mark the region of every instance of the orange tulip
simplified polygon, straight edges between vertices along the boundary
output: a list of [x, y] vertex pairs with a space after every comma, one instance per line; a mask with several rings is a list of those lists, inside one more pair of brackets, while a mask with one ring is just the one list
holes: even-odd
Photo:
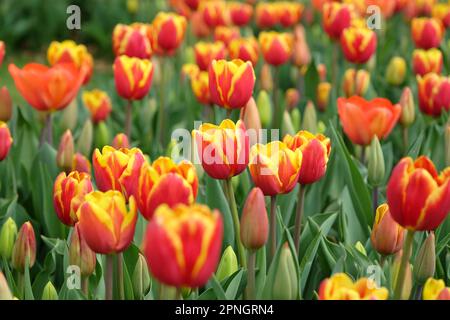
[[148, 60], [125, 56], [116, 57], [113, 67], [116, 90], [121, 97], [128, 100], [141, 100], [146, 96], [151, 87], [154, 69], [152, 62]]
[[426, 114], [435, 117], [439, 117], [444, 110], [450, 110], [450, 95], [448, 94], [450, 91], [450, 78], [441, 76], [435, 73], [427, 73], [424, 77], [418, 76], [417, 79], [418, 86], [419, 106], [421, 111]]
[[57, 111], [65, 108], [75, 97], [86, 76], [86, 70], [84, 66], [79, 71], [73, 64], [59, 63], [50, 67], [35, 63], [26, 64], [23, 69], [20, 69], [13, 64], [9, 65], [8, 69], [14, 80], [17, 89], [22, 96], [31, 106], [39, 111]]
[[218, 41], [223, 42], [227, 47], [232, 40], [240, 38], [240, 32], [239, 28], [235, 27], [225, 26], [219, 26], [214, 29], [214, 41]]
[[200, 5], [200, 10], [203, 14], [203, 19], [207, 26], [211, 28], [215, 28], [219, 26], [223, 26], [228, 25], [229, 17], [229, 13], [226, 9], [226, 5], [225, 1], [219, 1], [208, 1], [202, 2], [201, 7]]
[[193, 92], [199, 103], [206, 105], [211, 105], [212, 103], [209, 88], [209, 77], [208, 72], [204, 71], [201, 71], [200, 73], [195, 76], [191, 78], [191, 88]]
[[259, 35], [259, 42], [262, 53], [265, 60], [269, 64], [277, 66], [285, 63], [291, 58], [293, 51], [293, 35], [286, 33], [280, 33], [273, 31], [268, 32], [261, 32]]
[[438, 280], [431, 278], [429, 278], [426, 282], [423, 288], [423, 300], [450, 300], [450, 287], [446, 287], [445, 284], [444, 280]]
[[438, 20], [443, 24], [445, 28], [449, 28], [450, 26], [450, 4], [446, 3], [439, 3], [435, 5], [434, 5], [432, 9], [432, 17]]
[[333, 39], [340, 39], [341, 35], [346, 28], [350, 27], [353, 14], [354, 14], [351, 6], [346, 4], [342, 4], [337, 2], [328, 2], [323, 5], [322, 12], [323, 26], [326, 33]]
[[321, 179], [324, 175], [326, 171], [331, 149], [330, 139], [321, 134], [315, 135], [305, 130], [298, 132], [295, 136], [287, 135], [284, 137], [283, 142], [290, 150], [295, 151], [298, 149], [302, 152], [302, 163], [298, 181], [300, 184], [305, 185], [313, 183]]
[[157, 208], [154, 218], [148, 224], [143, 246], [143, 250], [147, 260], [152, 275], [162, 283], [179, 288], [184, 287], [194, 288], [204, 286], [216, 269], [220, 257], [223, 235], [223, 223], [221, 214], [217, 210], [211, 211], [208, 207], [201, 205], [193, 205], [189, 206], [179, 205], [171, 210], [166, 204]]
[[58, 217], [64, 225], [73, 226], [78, 220], [76, 214], [78, 209], [83, 202], [86, 195], [93, 191], [93, 187], [91, 182], [90, 175], [85, 173], [81, 173], [77, 171], [73, 171], [67, 175], [63, 172], [59, 174], [55, 181], [53, 191], [53, 199], [54, 207]]
[[239, 119], [236, 124], [231, 120], [226, 119], [218, 126], [207, 123], [201, 125], [198, 130], [193, 130], [193, 136], [197, 146], [198, 156], [201, 161], [203, 169], [212, 177], [216, 179], [228, 179], [239, 174], [246, 169], [249, 161], [249, 138], [244, 123]]
[[439, 20], [432, 18], [428, 18], [422, 17], [420, 18], [415, 18], [412, 20], [411, 27], [412, 36], [415, 43], [416, 47], [424, 49], [438, 48], [440, 44], [444, 35], [444, 28], [442, 24]]
[[395, 126], [400, 116], [401, 108], [399, 104], [393, 105], [388, 99], [378, 98], [368, 101], [358, 96], [354, 96], [347, 99], [343, 98], [338, 98], [338, 114], [345, 133], [353, 143], [360, 145], [367, 146], [372, 140], [375, 135], [381, 140], [387, 137]]
[[423, 76], [428, 73], [432, 73], [433, 72], [439, 74], [441, 73], [443, 65], [443, 57], [442, 53], [439, 49], [433, 48], [428, 50], [418, 49], [414, 50], [413, 55], [413, 67], [414, 73]]
[[0, 161], [4, 160], [8, 154], [10, 149], [13, 142], [10, 131], [6, 123], [2, 121], [0, 121]]
[[256, 7], [256, 23], [259, 28], [264, 29], [269, 29], [274, 27], [279, 21], [278, 11], [276, 8], [275, 4], [263, 2], [260, 2]]
[[172, 55], [180, 45], [184, 38], [185, 33], [187, 25], [187, 22], [185, 17], [173, 13], [159, 12], [153, 21], [152, 26], [152, 46], [155, 52], [160, 55]]
[[248, 24], [252, 16], [253, 12], [253, 7], [250, 5], [245, 3], [237, 2], [229, 2], [228, 5], [231, 20], [234, 25], [239, 26], [244, 26]]
[[219, 60], [225, 58], [226, 50], [225, 45], [221, 42], [208, 43], [206, 42], [199, 42], [194, 46], [194, 50], [196, 62], [200, 69], [201, 70], [208, 70], [210, 63], [214, 60]]
[[445, 219], [450, 211], [450, 167], [446, 168], [439, 176], [432, 161], [425, 156], [421, 156], [415, 161], [408, 157], [402, 159], [393, 170], [387, 186], [386, 196], [390, 211], [394, 220], [408, 230], [428, 231], [435, 230]]
[[346, 97], [350, 97], [355, 95], [360, 96], [364, 96], [369, 88], [370, 82], [370, 74], [368, 71], [361, 69], [356, 71], [355, 69], [351, 68], [345, 71], [343, 78], [342, 84], [344, 93]]
[[111, 190], [105, 193], [98, 191], [93, 192], [85, 196], [85, 202], [81, 205], [77, 214], [78, 218], [78, 226], [82, 236], [88, 245], [94, 252], [102, 254], [109, 254], [122, 252], [128, 247], [133, 239], [137, 218], [137, 211], [135, 199], [132, 195], [129, 199], [129, 209], [127, 209], [125, 197], [119, 192]]
[[229, 44], [228, 49], [229, 55], [231, 59], [239, 59], [245, 61], [250, 61], [254, 68], [258, 62], [259, 54], [259, 50], [258, 43], [254, 37], [250, 37], [248, 38], [240, 38], [231, 40]]
[[226, 109], [236, 109], [244, 107], [252, 95], [255, 82], [255, 74], [251, 63], [236, 59], [231, 61], [221, 60], [213, 60], [209, 68], [209, 83], [211, 98], [214, 103]]
[[245, 202], [242, 212], [240, 223], [241, 228], [240, 231], [242, 242], [245, 248], [252, 250], [256, 250], [262, 248], [268, 240], [269, 232], [269, 225], [268, 216], [265, 204], [264, 195], [260, 188], [253, 188], [250, 192]]
[[302, 163], [302, 154], [300, 149], [293, 151], [288, 148], [285, 144], [279, 141], [275, 141], [265, 145], [257, 144], [252, 147], [250, 154], [249, 170], [255, 185], [261, 189], [266, 196], [273, 196], [288, 193], [293, 190], [298, 181], [300, 170]]
[[135, 196], [139, 210], [146, 220], [151, 220], [156, 210], [160, 205], [165, 204], [172, 208], [178, 204], [183, 204], [190, 205], [195, 201], [198, 190], [198, 180], [194, 166], [190, 162], [186, 161], [176, 164], [169, 158], [165, 157], [160, 157], [151, 164], [145, 163], [140, 170]]
[[383, 18], [387, 19], [391, 17], [394, 13], [396, 8], [396, 0], [364, 0], [365, 2], [366, 7], [373, 6], [377, 6], [380, 10], [383, 17]]
[[350, 27], [343, 30], [341, 37], [341, 47], [343, 51], [345, 58], [350, 62], [358, 64], [362, 64], [367, 62], [372, 56], [375, 53], [377, 45], [377, 37], [374, 31], [364, 27]]
[[13, 106], [11, 96], [9, 91], [7, 87], [5, 86], [4, 86], [0, 88], [0, 121], [2, 121], [6, 122], [10, 120], [12, 116]]
[[89, 91], [84, 91], [82, 97], [83, 102], [85, 106], [91, 114], [92, 121], [96, 124], [106, 119], [112, 110], [111, 101], [107, 93], [104, 91], [97, 89]]
[[389, 207], [386, 203], [379, 206], [376, 211], [376, 215], [373, 227], [371, 234], [371, 242], [374, 249], [379, 253], [383, 255], [391, 255], [396, 253], [401, 250], [403, 246], [404, 236], [405, 230], [398, 224], [394, 220], [389, 210]]

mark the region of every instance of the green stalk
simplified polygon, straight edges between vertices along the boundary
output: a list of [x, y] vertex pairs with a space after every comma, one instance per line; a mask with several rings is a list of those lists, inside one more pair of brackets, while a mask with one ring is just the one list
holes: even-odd
[[89, 296], [89, 276], [82, 276], [81, 288], [84, 295], [87, 297]]
[[123, 263], [123, 254], [122, 252], [117, 254], [117, 266], [118, 278], [119, 284], [118, 282], [119, 292], [119, 296], [120, 300], [125, 300], [124, 287], [124, 282]]
[[106, 260], [105, 281], [105, 300], [112, 300], [113, 298], [113, 276], [114, 260], [114, 256], [112, 255], [106, 255]]
[[408, 265], [412, 250], [412, 246], [414, 238], [414, 231], [408, 229], [407, 233], [403, 248], [403, 252], [401, 262], [397, 276], [394, 294], [394, 300], [400, 300], [403, 290], [407, 267]]
[[276, 235], [276, 195], [272, 196], [271, 195], [271, 200], [270, 221], [269, 239], [270, 243], [270, 259], [271, 261], [274, 257], [276, 252], [276, 246], [277, 242]]
[[296, 212], [295, 224], [294, 235], [294, 241], [297, 254], [299, 251], [300, 244], [301, 228], [301, 222], [304, 210], [304, 202], [305, 198], [306, 188], [300, 184], [299, 185], [298, 196]]
[[254, 300], [255, 298], [255, 281], [256, 283], [255, 276], [256, 255], [256, 251], [252, 250], [251, 249], [248, 253], [248, 271], [247, 276], [248, 276], [247, 280], [246, 297], [247, 300]]
[[160, 93], [160, 97], [158, 113], [158, 120], [157, 127], [158, 125], [157, 135], [157, 139], [160, 143], [162, 148], [164, 148], [164, 135], [165, 127], [164, 120], [165, 122], [165, 117], [164, 113], [165, 111], [166, 79], [166, 74], [165, 74], [167, 70], [165, 70], [165, 58], [161, 58], [161, 65], [160, 72], [161, 76], [160, 83], [160, 87], [161, 92]]
[[129, 100], [128, 101], [126, 108], [125, 128], [125, 133], [129, 140], [131, 141], [132, 115], [132, 102], [133, 101]]

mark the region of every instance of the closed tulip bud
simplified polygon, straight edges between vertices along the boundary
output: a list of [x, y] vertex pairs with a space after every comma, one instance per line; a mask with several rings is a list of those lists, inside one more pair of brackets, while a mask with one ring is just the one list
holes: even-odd
[[257, 97], [257, 102], [256, 102], [261, 120], [262, 126], [266, 128], [269, 127], [272, 119], [272, 109], [271, 100], [269, 95], [266, 90], [261, 90], [263, 91], [260, 91]]
[[259, 2], [256, 7], [256, 11], [255, 16], [257, 26], [262, 29], [267, 29], [272, 28], [278, 23], [279, 19], [276, 7], [276, 4], [261, 2]]
[[319, 76], [320, 81], [324, 82], [325, 80], [326, 82], [327, 74], [327, 70], [325, 64], [321, 63], [317, 65], [317, 69]]
[[220, 26], [224, 26], [228, 24], [229, 12], [230, 11], [226, 10], [226, 5], [225, 1], [202, 1], [199, 10], [203, 15], [203, 20], [210, 28], [215, 29]]
[[0, 90], [0, 121], [6, 122], [10, 120], [12, 116], [12, 101], [8, 88], [4, 85]]
[[406, 71], [407, 70], [406, 61], [401, 57], [396, 56], [391, 59], [387, 67], [386, 72], [386, 79], [389, 85], [390, 84], [396, 86], [400, 85], [405, 81]]
[[411, 25], [411, 30], [413, 39], [417, 48], [428, 49], [435, 48], [439, 47], [445, 31], [442, 22], [434, 18], [422, 17], [418, 18], [413, 18]]
[[30, 222], [25, 222], [22, 226], [19, 231], [13, 250], [12, 255], [12, 266], [20, 272], [23, 272], [26, 264], [30, 268], [34, 265], [36, 257], [36, 242], [34, 230]]
[[445, 152], [446, 166], [450, 166], [450, 124], [448, 124], [445, 130]]
[[190, 18], [190, 24], [191, 32], [198, 38], [203, 38], [209, 36], [211, 32], [210, 28], [208, 26], [203, 19], [203, 15], [201, 11], [197, 11], [193, 12]]
[[101, 148], [106, 145], [110, 143], [111, 140], [109, 128], [103, 121], [99, 123], [98, 123], [95, 129], [95, 145], [96, 147]]
[[352, 63], [361, 64], [366, 63], [372, 56], [375, 52], [377, 47], [377, 37], [376, 33], [372, 30], [365, 27], [350, 27], [343, 30], [340, 40], [342, 50], [346, 59], [347, 60]]
[[382, 147], [376, 135], [372, 140], [369, 150], [368, 161], [368, 179], [369, 183], [373, 186], [379, 186], [383, 182], [385, 174], [385, 164]]
[[204, 71], [200, 71], [199, 73], [191, 77], [191, 88], [198, 102], [207, 106], [208, 107], [213, 103], [211, 99], [210, 91], [209, 86], [209, 77], [208, 72]]
[[184, 38], [185, 33], [187, 25], [187, 21], [186, 18], [177, 14], [164, 12], [159, 12], [154, 19], [152, 23], [152, 35], [153, 33], [152, 42], [152, 46], [155, 52], [160, 55], [172, 55], [181, 44]]
[[66, 172], [70, 172], [72, 168], [72, 162], [74, 154], [74, 144], [72, 134], [70, 130], [67, 130], [63, 135], [61, 139], [56, 157], [56, 162], [58, 167]]
[[298, 90], [294, 88], [291, 88], [287, 90], [285, 94], [285, 99], [287, 107], [287, 110], [290, 111], [295, 108], [296, 108], [300, 99], [300, 94]]
[[154, 70], [153, 63], [149, 60], [125, 56], [124, 55], [116, 57], [113, 67], [116, 89], [118, 93], [123, 99], [132, 100], [141, 100], [146, 96], [150, 89], [152, 82]]
[[275, 277], [272, 290], [272, 299], [277, 300], [296, 300], [298, 297], [298, 277], [293, 256], [289, 247], [289, 246], [286, 242], [282, 248], [279, 256], [277, 270], [275, 274]]
[[228, 246], [225, 250], [219, 263], [219, 265], [216, 272], [216, 276], [219, 281], [221, 281], [225, 279], [233, 274], [237, 271], [238, 271], [238, 264], [237, 257], [232, 247], [233, 246]]
[[52, 284], [50, 280], [45, 286], [43, 290], [41, 300], [58, 300], [58, 294], [53, 284]]
[[320, 82], [318, 85], [317, 90], [317, 94], [316, 98], [317, 104], [318, 109], [322, 112], [325, 112], [328, 106], [330, 97], [330, 93], [332, 88], [331, 83], [327, 82]]
[[363, 244], [359, 241], [355, 244], [355, 249], [362, 254], [362, 255], [367, 256], [367, 252]]
[[227, 47], [231, 42], [232, 40], [240, 38], [240, 29], [236, 27], [228, 26], [218, 26], [218, 27], [214, 29], [214, 41], [220, 42], [224, 43]]
[[292, 123], [294, 128], [294, 132], [296, 132], [300, 130], [301, 122], [301, 114], [299, 109], [298, 108], [294, 108], [296, 109], [293, 109], [290, 116], [291, 116]]
[[139, 299], [143, 299], [143, 298], [147, 293], [150, 288], [151, 280], [145, 257], [139, 253], [138, 255], [138, 259], [133, 272], [132, 279], [134, 297]]
[[260, 139], [259, 135], [262, 128], [262, 126], [258, 108], [255, 101], [253, 97], [251, 97], [246, 106], [242, 108], [240, 114], [240, 118], [244, 123], [247, 130], [249, 136], [250, 146], [252, 146], [257, 143], [258, 143]]
[[256, 250], [264, 246], [268, 239], [269, 227], [268, 216], [265, 204], [264, 193], [257, 187], [252, 189], [247, 198], [243, 208], [240, 223], [241, 227], [240, 231], [242, 243], [247, 249]]
[[118, 150], [119, 149], [125, 148], [128, 149], [130, 148], [130, 144], [127, 136], [123, 133], [118, 133], [114, 138], [112, 142], [112, 147], [113, 147]]
[[266, 63], [265, 62], [261, 68], [260, 81], [261, 89], [267, 92], [272, 92], [273, 88], [273, 79], [272, 74], [270, 69], [270, 65]]
[[350, 97], [355, 95], [360, 96], [364, 96], [366, 93], [370, 84], [370, 75], [368, 71], [364, 70], [347, 69], [344, 74], [343, 81], [343, 90], [346, 97]]
[[61, 128], [65, 130], [69, 130], [73, 131], [76, 126], [77, 126], [78, 118], [78, 106], [77, 99], [74, 99], [61, 113], [61, 121], [60, 119]]
[[85, 156], [80, 153], [76, 153], [73, 158], [72, 165], [72, 171], [77, 171], [81, 173], [86, 173], [90, 175], [91, 173], [91, 165], [89, 161]]
[[93, 142], [93, 125], [91, 120], [87, 119], [83, 126], [80, 134], [77, 141], [76, 148], [82, 154], [86, 156], [90, 156]]
[[282, 131], [282, 134], [293, 134], [295, 133], [295, 129], [293, 124], [291, 116], [287, 110], [286, 109], [283, 113]]
[[0, 257], [7, 261], [11, 258], [12, 253], [17, 234], [17, 226], [14, 220], [10, 216], [4, 223], [0, 231]]
[[5, 277], [3, 273], [0, 270], [0, 301], [3, 300], [13, 300], [14, 298], [9, 287]]
[[69, 249], [69, 262], [71, 265], [75, 265], [79, 267], [81, 272], [81, 275], [85, 276], [89, 276], [95, 271], [96, 263], [96, 256], [95, 252], [90, 249], [80, 231], [80, 228], [78, 224], [76, 224], [72, 232], [70, 240]]
[[435, 237], [432, 231], [425, 240], [416, 256], [415, 261], [413, 267], [414, 277], [419, 284], [424, 284], [427, 279], [434, 276], [435, 271], [436, 267], [436, 256], [435, 241]]
[[304, 111], [303, 118], [302, 128], [307, 131], [314, 133], [317, 133], [317, 116], [314, 105], [312, 101], [308, 101]]
[[286, 33], [280, 33], [273, 31], [267, 32], [261, 32], [258, 38], [261, 50], [263, 54], [264, 60], [269, 64], [274, 66], [278, 66], [284, 64], [291, 58], [293, 51], [294, 40], [292, 34]]
[[139, 0], [127, 0], [127, 11], [132, 14], [136, 14], [139, 8]]
[[[403, 289], [401, 294], [400, 299], [404, 300], [408, 300], [411, 294], [413, 283], [411, 264], [408, 261], [406, 268], [406, 272], [404, 280]], [[392, 264], [391, 271], [391, 283], [393, 287], [397, 282], [397, 278], [399, 271], [403, 252], [401, 249], [395, 256]]]
[[84, 106], [88, 109], [91, 115], [91, 118], [94, 124], [97, 124], [105, 120], [109, 115], [112, 109], [111, 100], [106, 92], [98, 89], [96, 89], [89, 91], [84, 91], [82, 97], [83, 102]]
[[311, 60], [311, 54], [310, 49], [305, 39], [301, 41], [295, 40], [293, 46], [293, 50], [292, 57], [294, 65], [298, 67], [306, 66], [310, 64]]
[[376, 211], [376, 215], [371, 235], [371, 242], [374, 249], [380, 254], [385, 256], [397, 253], [399, 251], [400, 251], [403, 245], [404, 237], [405, 230], [398, 224], [394, 221], [392, 217], [387, 204], [383, 204], [378, 207]]
[[0, 161], [4, 160], [7, 156], [11, 147], [13, 140], [7, 124], [0, 120]]
[[[444, 280], [438, 280], [431, 278], [429, 278], [426, 282], [423, 288], [423, 300], [450, 300], [450, 287], [446, 287]], [[1, 277], [1, 272], [0, 275]]]
[[403, 91], [400, 99], [401, 113], [399, 121], [402, 126], [407, 127], [408, 127], [414, 122], [415, 118], [415, 104], [412, 92], [410, 88], [406, 87]]

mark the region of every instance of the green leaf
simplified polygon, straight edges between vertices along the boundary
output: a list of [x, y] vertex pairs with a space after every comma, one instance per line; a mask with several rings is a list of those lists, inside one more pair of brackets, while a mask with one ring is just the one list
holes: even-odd
[[227, 298], [227, 300], [233, 300], [238, 298], [238, 291], [241, 285], [241, 281], [243, 280], [244, 271], [242, 268], [234, 277], [232, 281], [230, 283], [228, 287], [225, 292], [225, 294]]
[[209, 282], [212, 288], [215, 293], [218, 300], [227, 300], [227, 297], [221, 285], [217, 279], [215, 275], [213, 275]]

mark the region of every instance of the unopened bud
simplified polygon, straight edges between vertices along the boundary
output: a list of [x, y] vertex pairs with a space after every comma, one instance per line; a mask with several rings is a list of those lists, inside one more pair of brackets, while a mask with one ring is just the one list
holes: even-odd
[[136, 298], [142, 299], [147, 293], [150, 288], [151, 282], [147, 264], [145, 257], [139, 253], [138, 258], [133, 274], [132, 280], [134, 296]]
[[17, 226], [14, 220], [10, 216], [5, 222], [2, 227], [0, 231], [0, 258], [4, 259], [5, 261], [9, 261], [11, 257], [13, 249], [17, 234]]
[[76, 153], [73, 158], [72, 165], [72, 171], [84, 172], [90, 174], [91, 174], [91, 165], [89, 161], [85, 156], [80, 153]]
[[[412, 288], [412, 275], [411, 264], [408, 262], [406, 267], [405, 278], [403, 285], [403, 289], [401, 294], [400, 297], [402, 300], [408, 300], [410, 296]], [[400, 268], [403, 251], [401, 249], [395, 256], [392, 264], [391, 275], [391, 284], [393, 288], [394, 288], [397, 282], [397, 278], [399, 271]]]
[[404, 59], [398, 56], [396, 56], [391, 59], [387, 67], [386, 74], [386, 79], [387, 83], [392, 85], [397, 86], [401, 84], [405, 81], [406, 71], [406, 63]]
[[368, 161], [368, 179], [369, 183], [373, 186], [378, 186], [384, 181], [385, 171], [385, 163], [382, 149], [379, 141], [376, 134], [373, 139], [369, 148]]
[[12, 116], [12, 100], [9, 91], [6, 86], [3, 86], [0, 90], [0, 121], [2, 121], [6, 122], [10, 120]]
[[319, 78], [321, 82], [326, 82], [327, 72], [325, 64], [321, 63], [317, 65], [317, 69], [319, 76]]
[[415, 279], [421, 284], [425, 283], [427, 279], [434, 276], [436, 265], [435, 239], [434, 233], [432, 231], [425, 240], [422, 245], [416, 257], [413, 268], [414, 274]]
[[401, 113], [399, 122], [400, 122], [402, 126], [407, 127], [408, 127], [414, 122], [415, 118], [415, 105], [413, 95], [411, 89], [407, 86], [403, 91], [401, 97], [400, 103], [401, 107]]
[[100, 149], [104, 146], [109, 144], [111, 140], [110, 132], [109, 131], [108, 127], [105, 123], [104, 121], [100, 121], [96, 126], [95, 131], [95, 146]]
[[74, 144], [72, 134], [70, 130], [67, 130], [63, 135], [61, 139], [56, 157], [57, 166], [62, 170], [66, 172], [70, 172], [72, 170], [72, 166], [74, 153]]
[[376, 213], [374, 224], [371, 234], [371, 243], [374, 249], [379, 253], [384, 256], [394, 254], [401, 250], [403, 245], [404, 237], [405, 230], [393, 219], [389, 210], [389, 207], [386, 203], [381, 205], [377, 208]]
[[355, 244], [355, 249], [361, 253], [362, 255], [367, 256], [367, 252], [363, 244], [359, 241]]
[[266, 128], [269, 127], [272, 119], [272, 109], [270, 97], [267, 92], [267, 91], [263, 90], [261, 91], [260, 91], [257, 97], [257, 105], [262, 125], [262, 126]]
[[356, 95], [360, 96], [364, 96], [367, 91], [370, 84], [370, 74], [365, 70], [360, 70], [356, 71], [355, 69], [347, 69], [344, 75], [343, 84], [343, 90], [346, 97], [350, 97]]
[[320, 82], [317, 87], [317, 93], [316, 97], [318, 109], [323, 112], [327, 109], [329, 102], [331, 89], [332, 87], [330, 83], [328, 82]]
[[128, 138], [124, 133], [120, 133], [116, 135], [113, 140], [112, 145], [115, 149], [128, 148], [130, 148], [130, 146]]
[[293, 257], [289, 246], [286, 242], [282, 248], [279, 256], [277, 269], [275, 275], [272, 291], [272, 299], [277, 300], [294, 300], [298, 298], [298, 278], [296, 269]]
[[300, 99], [300, 94], [298, 90], [294, 88], [291, 88], [287, 90], [285, 94], [286, 108], [289, 112], [290, 111], [297, 107], [298, 103]]
[[296, 109], [293, 109], [290, 116], [291, 116], [292, 123], [294, 128], [294, 131], [297, 132], [300, 130], [301, 124], [301, 114], [299, 109], [298, 108], [294, 108]]
[[232, 247], [233, 246], [228, 246], [225, 250], [221, 258], [218, 268], [216, 272], [216, 276], [219, 281], [221, 281], [225, 279], [233, 274], [238, 270], [238, 266], [237, 257]]
[[5, 277], [3, 273], [0, 270], [0, 300], [12, 300], [14, 299], [11, 292]]
[[241, 228], [240, 232], [243, 245], [248, 249], [256, 250], [264, 246], [267, 240], [268, 236], [269, 225], [267, 212], [265, 204], [264, 193], [258, 188], [253, 188], [246, 199], [243, 209], [241, 219]]
[[16, 241], [14, 245], [12, 256], [12, 266], [20, 272], [24, 272], [26, 263], [30, 269], [34, 265], [36, 257], [36, 242], [34, 230], [30, 222], [25, 222], [22, 226], [19, 231]]
[[262, 89], [268, 92], [271, 92], [273, 89], [273, 81], [269, 63], [268, 65], [266, 62], [262, 67], [260, 76], [261, 86]]
[[80, 267], [81, 275], [85, 276], [89, 276], [94, 272], [96, 264], [96, 254], [89, 247], [83, 237], [77, 223], [74, 228], [70, 239], [69, 252], [69, 263], [72, 265], [76, 265]]
[[317, 116], [313, 102], [309, 101], [306, 105], [303, 117], [302, 129], [310, 132], [314, 134], [316, 134], [318, 130], [317, 129]]
[[249, 135], [250, 141], [250, 147], [259, 142], [259, 134], [262, 127], [261, 121], [257, 105], [253, 97], [251, 97], [244, 108], [242, 108], [240, 114], [240, 119], [244, 122], [246, 130], [252, 130], [251, 132], [255, 134]]
[[288, 111], [286, 109], [283, 114], [283, 116], [282, 131], [283, 135], [288, 134], [293, 135], [297, 132], [294, 127], [291, 117]]
[[61, 126], [64, 130], [74, 130], [77, 124], [78, 116], [78, 106], [77, 99], [73, 99], [71, 103], [63, 110], [61, 112], [61, 118], [60, 122]]
[[87, 119], [83, 126], [82, 130], [78, 139], [77, 146], [77, 150], [81, 153], [86, 156], [89, 156], [91, 152], [93, 140], [93, 127], [91, 119]]
[[43, 290], [42, 296], [42, 300], [58, 300], [58, 295], [56, 290], [50, 280], [46, 285]]

